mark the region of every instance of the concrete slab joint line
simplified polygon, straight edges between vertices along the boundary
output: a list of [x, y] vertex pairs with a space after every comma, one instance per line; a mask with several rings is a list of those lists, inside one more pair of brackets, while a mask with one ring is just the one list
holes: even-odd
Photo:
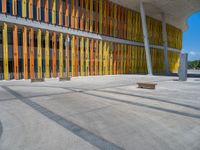
[[95, 94], [84, 92], [82, 93], [88, 95], [92, 96], [106, 99], [112, 101], [120, 102], [123, 103], [137, 106], [151, 109], [159, 111], [167, 112], [172, 114], [188, 117], [193, 118], [200, 119], [200, 115], [192, 114], [185, 112], [181, 112], [174, 110], [166, 108], [163, 108], [155, 106], [148, 105], [136, 102], [127, 101], [122, 99], [114, 98], [106, 96], [103, 96]]
[[125, 149], [121, 147], [93, 133], [88, 130], [83, 128], [76, 124], [68, 120], [46, 108], [34, 102], [28, 98], [26, 98], [22, 96], [13, 90], [5, 86], [0, 86], [8, 92], [13, 95], [22, 102], [26, 104], [32, 108], [48, 118], [53, 121], [60, 125], [71, 132], [77, 136], [81, 138], [92, 145], [102, 150], [123, 150]]

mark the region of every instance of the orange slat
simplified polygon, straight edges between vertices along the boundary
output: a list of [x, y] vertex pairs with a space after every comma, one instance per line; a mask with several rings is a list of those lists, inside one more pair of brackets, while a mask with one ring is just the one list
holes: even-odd
[[29, 19], [33, 19], [33, 0], [29, 0], [28, 3], [28, 9], [29, 7], [28, 12], [29, 16], [28, 14], [29, 18]]
[[84, 7], [83, 0], [80, 0], [80, 30], [84, 30], [84, 12], [83, 5]]
[[58, 16], [59, 20], [58, 21], [59, 25], [62, 25], [63, 24], [63, 20], [62, 13], [63, 15], [63, 10], [62, 1], [64, 0], [59, 0], [59, 8], [58, 13], [59, 11], [59, 18]]
[[124, 39], [128, 38], [127, 37], [127, 19], [128, 11], [125, 7], [124, 12]]
[[79, 17], [78, 13], [79, 9], [78, 11], [78, 0], [75, 0], [75, 27], [77, 30], [79, 26], [78, 22], [79, 24], [78, 19], [78, 15]]
[[30, 79], [34, 79], [35, 75], [34, 74], [34, 30], [32, 27], [29, 31], [29, 47], [30, 61]]
[[6, 4], [7, 0], [2, 0], [2, 13], [6, 13], [7, 9], [6, 10], [7, 5]]
[[113, 32], [112, 28], [113, 29], [112, 27], [113, 25], [112, 19], [113, 21], [113, 8], [114, 10], [113, 6], [114, 8], [113, 3], [110, 3], [110, 21], [109, 19], [110, 23], [110, 27], [109, 28], [110, 32], [110, 36], [112, 36]]
[[118, 16], [118, 30], [117, 37], [120, 37], [121, 25], [121, 16], [120, 18], [121, 14], [120, 10], [121, 11], [119, 4], [118, 7], [118, 12], [117, 10]]
[[19, 68], [18, 63], [19, 65], [18, 58], [18, 27], [15, 25], [14, 24], [13, 31], [13, 45], [14, 59], [14, 79], [17, 79], [15, 80], [19, 79], [18, 72], [19, 74]]
[[120, 37], [121, 38], [123, 38], [124, 24], [124, 9], [125, 8], [121, 7], [121, 28], [120, 32], [121, 30]]
[[78, 59], [79, 53], [78, 40], [79, 40], [78, 37], [75, 37], [75, 76], [78, 76], [78, 71], [79, 57]]
[[36, 2], [36, 18], [38, 21], [41, 20], [41, 2], [42, 1], [38, 0]]
[[110, 25], [109, 18], [109, 11], [110, 9], [109, 8], [110, 4], [109, 6], [109, 2], [110, 1], [106, 0], [106, 21], [107, 19], [106, 23], [107, 21], [106, 28], [106, 35], [109, 35], [109, 23]]
[[71, 28], [74, 28], [75, 26], [74, 22], [75, 24], [75, 2], [74, 1], [76, 0], [71, 0]]
[[49, 9], [48, 11], [49, 4], [49, 0], [45, 0], [44, 3], [44, 21], [47, 23], [49, 20]]
[[68, 27], [69, 27], [69, 9], [68, 0], [65, 0], [65, 26]]
[[25, 27], [24, 26], [22, 31], [23, 33], [23, 43], [22, 47], [23, 51], [23, 67], [24, 71], [23, 69], [24, 73], [24, 79], [28, 79], [28, 61], [27, 46], [27, 28]]
[[85, 0], [85, 5], [86, 15], [85, 19], [86, 17], [85, 23], [86, 21], [85, 26], [85, 30], [88, 31], [89, 31], [89, 0]]
[[98, 75], [98, 67], [99, 69], [98, 65], [98, 61], [99, 55], [98, 56], [99, 52], [98, 48], [99, 50], [98, 41], [97, 39], [95, 42], [95, 75]]
[[113, 66], [114, 70], [113, 68], [114, 72], [114, 75], [118, 74], [117, 73], [117, 44], [116, 43], [112, 44], [114, 45], [114, 57], [113, 55], [114, 59], [113, 62]]

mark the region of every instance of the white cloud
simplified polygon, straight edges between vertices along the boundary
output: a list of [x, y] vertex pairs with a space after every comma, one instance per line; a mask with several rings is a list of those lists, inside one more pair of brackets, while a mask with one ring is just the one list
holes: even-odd
[[193, 55], [197, 55], [197, 53], [193, 51], [190, 51], [189, 54], [190, 55], [195, 56]]

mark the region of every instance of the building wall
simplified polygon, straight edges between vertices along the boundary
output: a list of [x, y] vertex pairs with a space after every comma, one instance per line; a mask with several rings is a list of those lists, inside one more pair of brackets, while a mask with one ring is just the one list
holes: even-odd
[[[2, 23], [0, 30], [0, 79], [16, 79], [42, 77], [61, 77], [65, 75], [66, 67], [66, 53], [65, 40], [70, 36], [69, 51], [69, 69], [72, 76], [104, 75], [121, 74], [140, 73], [144, 74], [147, 73], [146, 59], [144, 47], [115, 43], [70, 35], [65, 35], [61, 33], [56, 33], [28, 27], [24, 27]], [[123, 7], [106, 0], [28, 0], [8, 0], [6, 1], [1, 1], [0, 8], [0, 13], [4, 13], [10, 15], [57, 25], [107, 36], [139, 42], [143, 42], [143, 37], [140, 13]], [[147, 16], [147, 25], [150, 44], [163, 46], [162, 31], [162, 22]], [[168, 46], [172, 48], [182, 49], [182, 31], [170, 25], [167, 25]], [[153, 73], [162, 73], [164, 70], [164, 53], [163, 49], [158, 49], [152, 48], [151, 53]], [[175, 52], [168, 52], [170, 72], [177, 72], [179, 59], [179, 53]]]

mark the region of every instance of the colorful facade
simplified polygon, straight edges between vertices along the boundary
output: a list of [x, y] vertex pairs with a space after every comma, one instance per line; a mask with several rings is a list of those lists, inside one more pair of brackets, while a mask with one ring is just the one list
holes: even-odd
[[[50, 24], [67, 30], [71, 29], [78, 32], [84, 31], [84, 36], [78, 36], [75, 34], [68, 34], [51, 30], [20, 25], [9, 22], [0, 22], [0, 79], [26, 79], [58, 77], [63, 77], [69, 72], [71, 76], [109, 75], [122, 74], [147, 74], [147, 67], [145, 49], [143, 45], [144, 41], [143, 36], [141, 17], [140, 13], [130, 9], [123, 7], [108, 0], [0, 0], [0, 13], [17, 18], [23, 18], [24, 21], [35, 21], [47, 26]], [[149, 39], [149, 43], [155, 46], [150, 48], [153, 73], [164, 73], [164, 57], [162, 29], [162, 22], [147, 16], [146, 19]], [[169, 68], [170, 72], [177, 72], [179, 64], [179, 55], [182, 48], [182, 30], [171, 25], [167, 24], [167, 35], [168, 47], [177, 51], [168, 51]], [[128, 44], [121, 42], [92, 38], [89, 34], [91, 33], [105, 37], [118, 39], [118, 40], [141, 43], [141, 45]]]

